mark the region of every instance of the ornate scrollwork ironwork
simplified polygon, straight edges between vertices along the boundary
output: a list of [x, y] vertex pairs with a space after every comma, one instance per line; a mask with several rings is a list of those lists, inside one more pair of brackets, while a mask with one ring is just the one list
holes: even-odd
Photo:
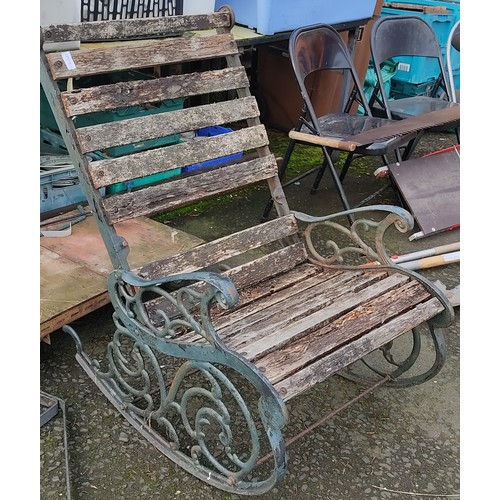
[[[284, 476], [286, 468], [286, 453], [280, 429], [284, 426], [287, 414], [284, 404], [268, 381], [262, 377], [256, 368], [238, 355], [228, 350], [217, 336], [210, 317], [210, 308], [216, 302], [222, 307], [233, 307], [237, 300], [236, 290], [229, 280], [213, 273], [194, 273], [154, 281], [145, 281], [130, 272], [113, 271], [109, 279], [109, 291], [114, 308], [115, 334], [107, 347], [105, 368], [97, 361], [81, 355], [81, 360], [122, 413], [134, 423], [141, 433], [178, 464], [207, 482], [227, 491], [244, 491], [265, 492]], [[270, 448], [275, 458], [275, 467], [262, 480], [248, 479], [254, 473], [262, 453], [262, 435], [267, 435]], [[173, 316], [168, 315], [168, 306], [152, 320], [146, 303], [153, 297], [166, 300]], [[244, 397], [226, 373], [226, 369], [233, 370], [245, 388]], [[185, 332], [201, 336], [206, 342], [183, 342], [178, 339]], [[175, 291], [166, 291], [165, 284], [178, 287]], [[249, 402], [249, 390], [255, 391]], [[66, 328], [77, 340], [76, 333]], [[185, 279], [187, 286], [179, 286]]]
[[[294, 211], [294, 215], [298, 220], [309, 223], [303, 234], [308, 251], [312, 260], [319, 264], [329, 266], [344, 265], [346, 255], [364, 256], [373, 261], [377, 261], [384, 265], [394, 265], [385, 247], [384, 238], [388, 229], [393, 226], [400, 232], [404, 233], [412, 229], [414, 222], [410, 213], [400, 207], [380, 205], [376, 205], [351, 210], [321, 217], [316, 217]], [[386, 217], [379, 222], [364, 218], [355, 220], [351, 226], [347, 227], [333, 220], [349, 214], [378, 211], [387, 213]], [[338, 243], [340, 235], [347, 239], [349, 244], [342, 246]], [[322, 249], [314, 239], [315, 234], [320, 236], [322, 243]], [[370, 237], [373, 241], [367, 242], [365, 237], [370, 229], [373, 230]], [[329, 236], [330, 232], [335, 238]]]

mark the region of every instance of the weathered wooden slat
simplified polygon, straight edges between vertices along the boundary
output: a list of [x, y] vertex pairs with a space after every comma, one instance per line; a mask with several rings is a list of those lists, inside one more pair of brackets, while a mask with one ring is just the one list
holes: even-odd
[[[239, 292], [239, 299], [237, 309], [246, 303], [256, 299], [249, 298], [247, 291], [241, 288], [249, 285], [264, 293], [270, 294], [274, 291], [267, 286], [255, 287], [253, 286], [267, 278], [266, 284], [275, 283], [276, 288], [284, 287], [283, 280], [289, 283], [293, 278], [302, 279], [319, 272], [317, 268], [311, 265], [298, 265], [304, 263], [306, 257], [304, 245], [300, 242], [280, 249], [256, 259], [222, 272], [221, 274], [228, 277], [232, 280]], [[158, 298], [150, 301], [145, 305], [150, 314], [150, 318], [154, 318], [159, 310], [164, 311], [168, 317], [174, 317], [178, 312], [166, 299]], [[177, 337], [178, 340], [188, 342], [197, 341], [201, 339], [197, 334], [190, 333]], [[212, 312], [215, 325], [219, 324], [218, 318], [223, 317], [226, 309], [217, 309]], [[207, 289], [206, 284], [196, 283], [191, 288], [201, 292]], [[273, 277], [280, 273], [278, 278]], [[283, 276], [287, 278], [280, 280]], [[295, 272], [298, 268], [299, 272]]]
[[[105, 149], [110, 147], [136, 143], [147, 140], [168, 136], [182, 132], [196, 130], [204, 127], [230, 123], [255, 117], [259, 114], [257, 103], [253, 96], [235, 101], [225, 101], [178, 110], [171, 111], [133, 118], [77, 129], [77, 134], [81, 147], [82, 152], [86, 153]], [[110, 165], [108, 163], [98, 165]]]
[[197, 61], [237, 54], [238, 50], [237, 44], [231, 34], [223, 34], [207, 37], [185, 37], [146, 42], [139, 42], [102, 48], [96, 48], [62, 52], [47, 53], [47, 58], [52, 75], [55, 80], [101, 74], [110, 72], [151, 67], [193, 61]]
[[138, 272], [144, 279], [152, 279], [173, 274], [190, 272], [205, 268], [208, 263], [218, 263], [251, 250], [284, 238], [297, 234], [298, 228], [295, 218], [291, 216], [285, 216], [250, 228], [219, 239], [213, 242], [208, 242], [195, 248], [163, 260], [154, 262], [141, 268]]
[[[274, 321], [277, 316], [288, 314], [279, 307], [284, 298], [296, 297], [303, 292], [306, 301], [308, 291], [325, 283], [331, 276], [327, 273], [323, 273], [309, 265], [304, 265], [289, 272], [267, 281], [240, 293], [240, 303], [237, 308], [229, 311], [221, 311], [220, 315], [214, 315], [213, 320], [219, 336], [229, 345], [228, 335], [238, 336], [231, 345], [234, 349], [238, 340], [244, 343], [246, 338], [259, 338], [259, 332], [268, 326], [267, 320], [269, 316]], [[185, 342], [193, 342], [204, 341], [202, 337], [193, 332], [188, 332], [177, 340]], [[323, 303], [319, 299], [315, 307], [321, 307]], [[315, 302], [316, 296], [311, 300]], [[293, 312], [297, 312], [296, 308]]]
[[[305, 263], [306, 257], [305, 249], [302, 242], [286, 247], [255, 261], [243, 265], [236, 269], [229, 270], [227, 274], [237, 286], [239, 293], [238, 311], [244, 308], [244, 314], [248, 315], [261, 308], [259, 301], [265, 297], [273, 296], [278, 292], [297, 283], [301, 284], [315, 275], [319, 281], [330, 279], [331, 275], [321, 272], [318, 267]], [[230, 321], [234, 321], [234, 311], [223, 310], [219, 316], [214, 318], [214, 323], [218, 326], [224, 326], [226, 321], [225, 316], [231, 316]]]
[[238, 130], [233, 132], [190, 142], [167, 146], [114, 159], [109, 159], [90, 163], [89, 170], [94, 187], [103, 187], [117, 182], [121, 182], [157, 173], [200, 163], [209, 160], [249, 150], [267, 145], [268, 140], [264, 125]]
[[141, 38], [164, 37], [181, 34], [187, 31], [192, 31], [222, 28], [231, 29], [231, 16], [226, 12], [218, 12], [207, 16], [203, 15], [185, 16], [165, 16], [154, 18], [131, 19], [100, 21], [50, 25], [41, 27], [41, 42], [60, 42], [78, 40], [85, 42], [134, 39]]
[[320, 358], [346, 343], [380, 326], [385, 322], [407, 311], [429, 299], [429, 294], [420, 283], [410, 282], [396, 289], [391, 289], [383, 295], [364, 303], [322, 328], [315, 331], [303, 339], [291, 343], [263, 358], [258, 362], [258, 366], [265, 369], [266, 376], [273, 384], [278, 382], [315, 360]]
[[360, 359], [376, 349], [386, 344], [400, 335], [423, 323], [442, 311], [443, 307], [438, 299], [433, 298], [370, 332], [359, 339], [344, 346], [327, 356], [311, 364], [302, 370], [274, 385], [279, 394], [287, 401], [307, 390], [311, 387], [343, 369], [350, 364]]
[[365, 302], [391, 289], [401, 286], [408, 278], [401, 275], [392, 275], [381, 281], [378, 274], [365, 273], [358, 275], [345, 273], [334, 283], [323, 283], [313, 288], [309, 289], [303, 294], [296, 294], [288, 297], [284, 293], [280, 304], [264, 309], [241, 322], [233, 324], [227, 329], [219, 332], [229, 347], [243, 354], [247, 359], [254, 360], [274, 350], [281, 348], [293, 340], [297, 340], [315, 330], [324, 326], [334, 319]]
[[[271, 334], [274, 338], [274, 333], [289, 324], [299, 320], [306, 314], [310, 314], [329, 305], [348, 288], [353, 287], [366, 286], [367, 278], [359, 273], [345, 273], [337, 278], [336, 283], [330, 283], [328, 273], [322, 273], [284, 288], [269, 296], [265, 296], [259, 301], [231, 316], [231, 321], [226, 321], [226, 325], [221, 325], [218, 330], [222, 338], [234, 349], [239, 350], [250, 343], [257, 342]], [[228, 338], [234, 335], [234, 339]], [[240, 334], [245, 331], [249, 333]]]
[[102, 200], [103, 206], [106, 211], [111, 223], [114, 223], [134, 217], [152, 215], [165, 211], [189, 205], [219, 194], [230, 192], [240, 187], [253, 185], [269, 178], [277, 174], [277, 167], [274, 155], [263, 157], [239, 164], [237, 169], [229, 166], [206, 172], [202, 174], [159, 185], [147, 187], [138, 191], [114, 196]]
[[165, 100], [190, 97], [205, 94], [232, 90], [245, 87], [249, 84], [246, 72], [243, 67], [235, 67], [209, 71], [169, 76], [160, 78], [135, 81], [127, 81], [111, 84], [79, 89], [71, 92], [67, 91], [60, 93], [67, 116], [71, 117], [94, 112], [106, 111], [151, 103], [156, 103]]

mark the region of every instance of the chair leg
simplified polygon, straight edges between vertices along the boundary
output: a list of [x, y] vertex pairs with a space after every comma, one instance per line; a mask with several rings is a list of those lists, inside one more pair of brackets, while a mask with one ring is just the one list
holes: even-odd
[[[315, 194], [319, 186], [321, 180], [328, 166], [328, 162], [325, 159], [320, 170], [319, 171], [313, 184], [310, 191], [311, 194]], [[340, 155], [340, 151], [330, 150], [330, 156], [332, 163], [336, 163]], [[342, 183], [344, 176], [343, 177], [342, 173], [339, 178]]]
[[[322, 146], [323, 153], [329, 169], [334, 181], [336, 187], [345, 210], [349, 210], [350, 206], [346, 196], [341, 182], [330, 155], [327, 148], [324, 146]], [[347, 217], [351, 226], [354, 222], [354, 218], [352, 215], [348, 215]]]
[[[278, 176], [281, 182], [283, 178], [290, 159], [294, 148], [296, 143], [296, 140], [291, 139], [288, 144], [287, 149], [283, 158], [283, 160], [278, 170]], [[271, 211], [274, 204], [273, 198], [269, 198], [260, 221], [264, 222], [268, 220], [270, 211]]]
[[352, 162], [354, 158], [354, 154], [353, 152], [349, 152], [347, 157], [344, 163], [339, 177], [342, 183]]
[[324, 173], [328, 165], [326, 159], [324, 159], [322, 165], [317, 174], [313, 184], [310, 190], [310, 194], [314, 194], [316, 193]]
[[413, 153], [418, 143], [424, 134], [425, 131], [421, 131], [419, 132], [418, 132], [414, 139], [410, 140], [408, 144], [405, 149], [402, 157], [403, 161], [408, 159]]

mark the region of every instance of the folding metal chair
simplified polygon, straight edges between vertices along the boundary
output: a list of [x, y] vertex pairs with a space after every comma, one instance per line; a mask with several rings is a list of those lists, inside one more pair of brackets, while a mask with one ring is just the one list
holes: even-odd
[[[373, 117], [354, 66], [348, 47], [336, 30], [327, 24], [317, 24], [297, 29], [291, 34], [289, 42], [289, 53], [293, 69], [303, 100], [303, 110], [296, 126], [289, 134], [290, 140], [279, 171], [279, 177], [283, 178], [295, 146], [298, 142], [322, 149], [324, 160], [322, 165], [303, 174], [300, 178], [314, 171], [318, 171], [311, 192], [315, 192], [326, 169], [330, 171], [343, 205], [348, 210], [350, 206], [343, 188], [342, 182], [353, 160], [361, 156], [377, 156], [382, 158], [384, 165], [388, 165], [388, 154], [394, 152], [399, 162], [401, 158], [400, 148], [406, 147], [416, 137], [417, 133], [401, 134], [349, 150], [344, 161], [340, 162], [341, 147], [336, 144], [345, 138], [387, 124], [392, 120]], [[316, 110], [314, 93], [317, 88], [314, 83], [319, 73], [329, 71], [338, 73], [342, 80], [342, 88], [336, 111], [319, 116]], [[266, 220], [273, 206], [273, 200], [269, 199], [261, 219]], [[357, 205], [361, 206], [374, 197], [374, 194]], [[290, 185], [296, 178], [283, 186]], [[364, 114], [358, 114], [359, 107]]]
[[[372, 113], [377, 116], [395, 119], [402, 119], [423, 114], [455, 105], [452, 101], [452, 91], [447, 77], [439, 43], [435, 31], [422, 17], [410, 15], [395, 15], [379, 18], [372, 28], [370, 43], [372, 59], [378, 82], [369, 102]], [[435, 80], [428, 95], [421, 95], [390, 99], [384, 86], [381, 70], [382, 64], [389, 59], [407, 56], [425, 59], [432, 71], [436, 67]], [[457, 139], [459, 137], [457, 128]]]

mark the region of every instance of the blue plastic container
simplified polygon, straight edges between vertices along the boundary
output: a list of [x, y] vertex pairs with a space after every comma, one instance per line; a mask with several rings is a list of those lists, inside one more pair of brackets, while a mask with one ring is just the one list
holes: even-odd
[[[208, 160], [204, 162], [187, 166], [182, 168], [182, 173], [190, 172], [211, 166], [215, 166], [233, 160], [237, 159], [241, 157], [243, 152], [237, 153], [214, 159]], [[219, 135], [234, 131], [232, 129], [220, 126], [213, 126], [200, 129], [195, 134], [199, 137], [207, 137]]]
[[215, 11], [225, 5], [231, 6], [235, 14], [236, 22], [254, 29], [261, 34], [268, 35], [280, 32], [293, 30], [300, 27], [317, 23], [334, 24], [372, 18], [376, 5], [376, 0], [310, 0], [306, 3], [295, 0], [215, 0]]
[[[441, 55], [446, 65], [446, 48], [449, 35], [456, 22], [460, 20], [460, 2], [429, 0], [398, 0], [397, 4], [408, 4], [408, 9], [402, 8], [394, 8], [386, 6], [382, 7], [381, 16], [406, 15], [414, 15], [423, 18], [432, 28], [436, 34], [441, 50]], [[419, 84], [430, 81], [435, 78], [439, 71], [439, 67], [437, 61], [418, 57], [402, 56], [394, 59], [398, 61], [398, 69], [394, 76], [394, 80], [414, 84]], [[452, 69], [455, 79], [454, 84], [456, 89], [460, 88], [460, 53], [452, 49], [451, 56]], [[448, 13], [438, 14], [414, 10], [410, 7], [415, 5], [426, 7], [443, 7], [447, 9]], [[387, 6], [392, 2], [386, 1]]]

